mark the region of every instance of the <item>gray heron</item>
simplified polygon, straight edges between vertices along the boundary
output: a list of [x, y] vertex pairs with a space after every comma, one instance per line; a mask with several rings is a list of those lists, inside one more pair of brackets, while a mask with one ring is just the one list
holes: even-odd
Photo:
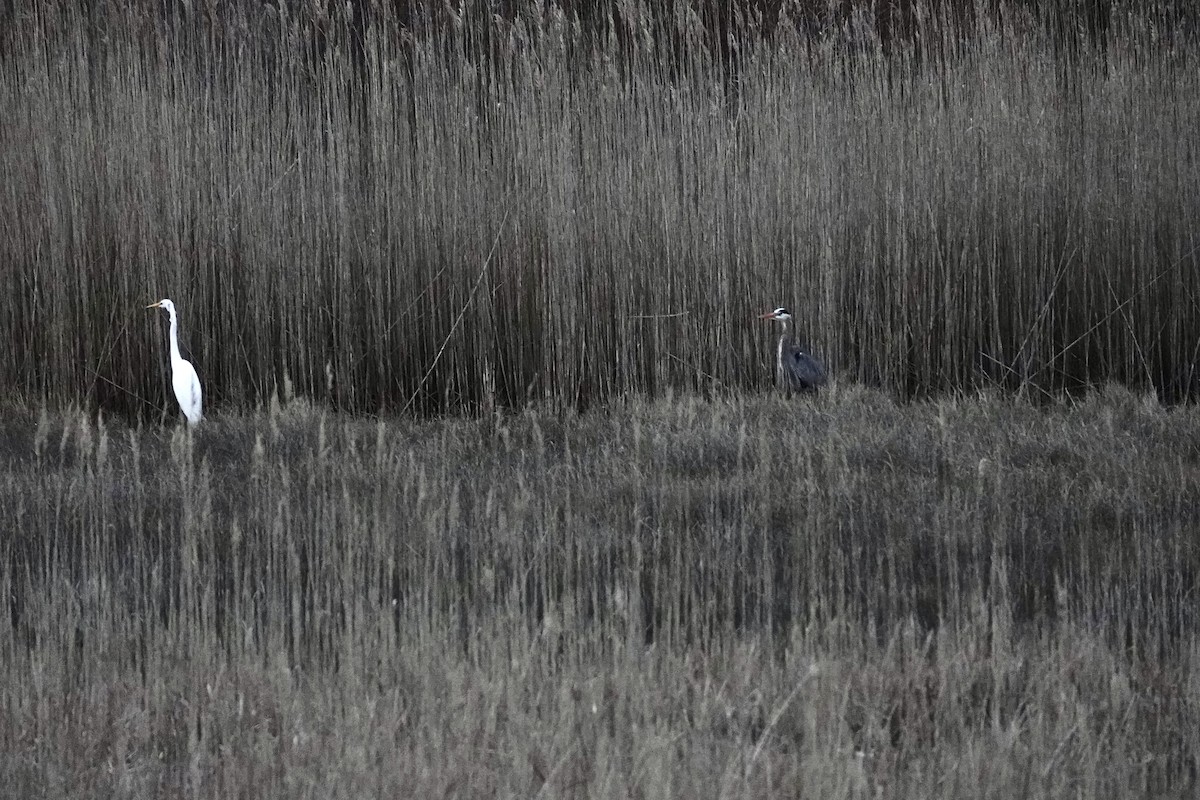
[[781, 332], [777, 350], [776, 369], [776, 380], [778, 385], [787, 391], [802, 392], [814, 392], [827, 382], [827, 373], [822, 363], [804, 349], [789, 331], [789, 324], [793, 317], [785, 307], [780, 307], [770, 312], [760, 315], [760, 319], [772, 320], [780, 324]]

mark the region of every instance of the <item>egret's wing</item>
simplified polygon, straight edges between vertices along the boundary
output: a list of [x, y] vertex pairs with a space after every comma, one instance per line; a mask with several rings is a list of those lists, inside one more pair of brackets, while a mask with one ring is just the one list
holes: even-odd
[[181, 361], [176, 369], [177, 373], [174, 379], [174, 386], [177, 398], [184, 413], [191, 422], [197, 422], [202, 416], [202, 391], [198, 376], [193, 366], [188, 361]]
[[202, 408], [202, 389], [197, 375], [193, 372], [192, 380], [190, 390], [191, 398], [193, 407], [199, 412]]

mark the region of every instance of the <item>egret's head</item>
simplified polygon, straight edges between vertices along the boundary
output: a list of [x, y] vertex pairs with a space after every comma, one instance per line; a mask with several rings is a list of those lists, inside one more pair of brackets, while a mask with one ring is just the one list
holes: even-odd
[[162, 308], [170, 313], [174, 312], [174, 305], [172, 301], [165, 298], [157, 302], [146, 307], [147, 309], [154, 308]]
[[773, 320], [781, 322], [786, 322], [792, 319], [792, 316], [788, 310], [782, 306], [770, 312], [760, 315], [760, 319], [764, 319]]

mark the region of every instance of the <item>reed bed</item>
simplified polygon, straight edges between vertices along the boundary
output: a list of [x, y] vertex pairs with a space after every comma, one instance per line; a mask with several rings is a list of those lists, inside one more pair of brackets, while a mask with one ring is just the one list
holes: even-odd
[[0, 256], [10, 289], [0, 301], [0, 325], [15, 346], [0, 367], [0, 393], [62, 407], [71, 402], [134, 418], [168, 408], [162, 321], [140, 307], [170, 295], [212, 405], [249, 409], [289, 384], [294, 392], [344, 410], [434, 412], [547, 402], [582, 408], [632, 392], [755, 388], [770, 381], [768, 333], [752, 314], [784, 303], [799, 314], [808, 337], [839, 374], [909, 396], [993, 386], [1047, 395], [1117, 380], [1177, 401], [1194, 395], [1200, 345], [1195, 224], [1200, 198], [1195, 132], [1200, 129], [1200, 80], [1189, 26], [1170, 27], [1167, 2], [1113, 11], [1101, 37], [1043, 23], [1027, 2], [946, 20], [943, 4], [912, 4], [903, 38], [860, 13], [823, 26], [777, 23], [768, 37], [737, 16], [718, 47], [702, 7], [626, 4], [600, 27], [553, 4], [490, 14], [471, 2], [455, 13], [363, 11], [361, 4], [177, 6], [114, 2], [94, 11], [66, 2], [11, 10], [0, 47]]
[[1042, 408], [992, 397], [900, 405], [882, 394], [851, 388], [798, 408], [779, 398], [630, 402], [582, 415], [541, 412], [454, 421], [370, 420], [297, 406], [214, 420], [196, 435], [53, 414], [0, 416], [0, 506], [13, 532], [0, 543], [0, 780], [15, 797], [359, 797], [364, 796], [797, 797], [1191, 796], [1200, 749], [1196, 663], [1200, 417], [1115, 388], [1083, 405]]
[[[397, 5], [62, 3], [0, 7], [1, 326], [13, 343], [0, 365], [0, 608], [0, 785], [20, 797], [997, 797], [1193, 796], [1200, 746], [1196, 674], [1200, 421], [1192, 404], [1198, 385], [1197, 131], [1200, 125], [1195, 29], [1177, 3], [1109, 4], [1104, 16], [1069, 16], [1080, 3], [887, 4], [754, 4], [714, 18], [711, 3]], [[838, 378], [826, 393], [800, 402], [767, 394], [771, 332], [754, 314], [786, 304]], [[198, 430], [172, 429], [162, 318], [142, 307], [166, 295], [176, 301], [210, 414]]]

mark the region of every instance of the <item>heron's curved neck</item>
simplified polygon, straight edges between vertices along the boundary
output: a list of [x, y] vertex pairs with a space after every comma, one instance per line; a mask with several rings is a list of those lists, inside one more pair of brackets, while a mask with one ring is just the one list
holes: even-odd
[[792, 337], [792, 330], [790, 321], [785, 320], [780, 322], [781, 329], [780, 332], [780, 341], [781, 345]]
[[786, 320], [779, 320], [781, 329], [777, 349], [777, 369], [781, 376], [783, 369], [785, 345], [789, 335], [789, 322]]
[[176, 312], [172, 309], [168, 309], [170, 324], [170, 351], [172, 362], [174, 363], [182, 360], [178, 344], [178, 328]]

